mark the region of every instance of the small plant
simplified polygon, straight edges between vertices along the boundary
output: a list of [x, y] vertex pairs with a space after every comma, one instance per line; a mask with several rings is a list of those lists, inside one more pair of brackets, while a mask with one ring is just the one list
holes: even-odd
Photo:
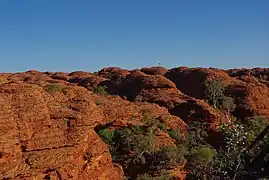
[[197, 148], [191, 150], [191, 154], [194, 158], [194, 163], [199, 164], [207, 165], [208, 163], [212, 161], [214, 156], [216, 155], [216, 151], [211, 147], [207, 146], [201, 146]]
[[173, 129], [169, 131], [168, 132], [169, 136], [174, 139], [175, 139], [177, 144], [183, 144], [184, 139], [182, 134], [180, 130], [181, 129]]
[[106, 89], [107, 89], [107, 86], [97, 86], [97, 87], [93, 89], [93, 91], [95, 94], [102, 95], [108, 95], [108, 93]]
[[134, 133], [139, 134], [139, 133], [143, 133], [144, 130], [143, 127], [137, 125], [133, 127], [132, 126], [132, 131], [133, 129]]
[[163, 123], [159, 123], [158, 128], [160, 128], [162, 131], [167, 132], [167, 128], [165, 124]]
[[147, 129], [146, 133], [140, 133], [135, 136], [136, 139], [134, 140], [133, 149], [137, 154], [141, 154], [142, 152], [147, 151], [150, 153], [153, 153], [154, 151], [153, 142], [154, 144], [155, 136], [155, 129], [151, 127]]
[[143, 96], [139, 95], [137, 95], [134, 99], [135, 102], [142, 102], [143, 100]]
[[108, 128], [104, 129], [103, 129], [98, 132], [98, 135], [102, 137], [102, 138], [106, 144], [110, 144], [110, 145], [114, 143], [115, 133], [115, 131], [114, 130], [106, 129]]
[[167, 128], [165, 124], [161, 122], [159, 121], [161, 120], [156, 119], [153, 117], [149, 115], [144, 115], [142, 119], [140, 120], [148, 126], [151, 126], [156, 129], [157, 128], [161, 129], [162, 131], [167, 132]]
[[153, 176], [149, 174], [146, 174], [148, 173], [139, 176], [138, 179], [139, 180], [171, 180], [174, 178], [166, 171], [164, 170], [160, 172], [158, 176]]
[[97, 105], [102, 105], [104, 103], [100, 100], [96, 100], [95, 103]]
[[45, 90], [50, 93], [61, 92], [62, 92], [63, 88], [60, 84], [49, 84], [45, 86]]
[[106, 128], [105, 129], [99, 130], [97, 133], [103, 140], [106, 144], [108, 147], [113, 160], [117, 160], [119, 155], [118, 156], [117, 147], [117, 143], [118, 143], [117, 141], [118, 135], [117, 131]]

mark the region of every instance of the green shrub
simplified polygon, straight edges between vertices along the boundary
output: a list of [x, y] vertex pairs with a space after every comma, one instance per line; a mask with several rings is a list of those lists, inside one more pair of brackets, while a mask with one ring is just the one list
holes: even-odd
[[154, 152], [154, 148], [153, 145], [155, 138], [155, 130], [152, 128], [148, 128], [147, 132], [143, 134], [138, 134], [134, 137], [136, 138], [134, 142], [133, 147], [134, 151], [138, 154], [142, 153], [143, 151], [147, 151], [151, 153]]
[[223, 98], [224, 94], [225, 87], [220, 79], [212, 79], [214, 80], [209, 80], [204, 83], [205, 88], [205, 92], [206, 98], [213, 107], [216, 108], [218, 107], [219, 100]]
[[117, 131], [106, 128], [105, 129], [99, 130], [97, 133], [103, 140], [105, 142], [109, 149], [113, 161], [116, 161], [120, 155], [119, 156], [119, 152], [117, 152], [117, 143], [118, 135]]
[[108, 88], [105, 86], [97, 86], [97, 87], [93, 89], [93, 93], [100, 95], [108, 95], [108, 93], [106, 89]]
[[245, 172], [245, 167], [246, 163], [258, 154], [262, 148], [268, 141], [268, 137], [265, 137], [263, 141], [259, 142], [258, 146], [256, 146], [250, 150], [248, 148], [253, 141], [267, 125], [266, 121], [260, 117], [253, 117], [246, 120], [245, 122], [241, 123], [238, 121], [230, 121], [220, 125], [220, 132], [224, 138], [224, 140], [221, 146], [218, 151], [218, 153], [215, 157], [211, 168], [214, 169], [215, 173], [221, 175], [226, 178], [234, 179], [236, 177], [241, 178], [249, 172]]
[[100, 100], [96, 100], [95, 103], [97, 105], [102, 105], [104, 103]]
[[234, 110], [236, 106], [234, 102], [234, 99], [231, 97], [227, 96], [223, 96], [221, 100], [220, 98], [220, 103], [219, 108], [222, 110], [229, 112]]
[[102, 138], [106, 144], [112, 145], [114, 143], [115, 135], [115, 130], [111, 130], [106, 128], [107, 129], [103, 129], [99, 131], [98, 130], [98, 134], [101, 138], [102, 136]]
[[132, 127], [132, 131], [133, 130], [135, 134], [143, 133], [144, 129], [142, 126], [135, 125], [137, 126]]
[[[248, 117], [244, 123], [244, 127], [246, 134], [248, 145], [250, 145], [258, 136], [269, 124], [269, 122], [267, 118], [262, 116], [255, 116], [250, 118], [249, 119]], [[249, 153], [251, 155], [249, 156], [254, 156], [258, 153], [259, 153], [261, 149], [263, 149], [266, 144], [269, 143], [269, 134], [267, 133], [264, 137], [263, 139], [258, 142], [257, 142], [256, 146], [251, 149]]]
[[207, 129], [207, 124], [205, 123], [198, 122], [192, 121], [194, 122], [189, 123], [188, 128], [189, 133], [188, 138], [188, 146], [190, 150], [193, 147], [197, 147], [201, 145], [206, 145], [208, 144], [207, 140], [208, 136]]
[[134, 102], [142, 102], [143, 100], [143, 96], [139, 95], [138, 95], [134, 98]]
[[184, 140], [184, 138], [180, 130], [181, 129], [173, 129], [169, 131], [168, 132], [169, 136], [174, 139], [175, 139], [177, 144], [183, 144]]
[[213, 162], [214, 158], [217, 154], [216, 150], [213, 148], [209, 146], [203, 146], [203, 145], [201, 146], [192, 148], [189, 150], [189, 154], [187, 156], [187, 160], [188, 164], [187, 165], [191, 175], [199, 179], [200, 178], [201, 178], [205, 175], [209, 175], [211, 172], [211, 165]]
[[62, 92], [63, 88], [60, 84], [49, 84], [45, 86], [45, 90], [50, 93], [61, 92]]
[[170, 169], [175, 167], [179, 165], [185, 160], [185, 156], [187, 151], [186, 147], [183, 145], [179, 145], [177, 146], [166, 146], [162, 147], [157, 151], [155, 153], [156, 158], [158, 161], [158, 162], [154, 164], [158, 164], [157, 167], [163, 169]]
[[136, 179], [141, 180], [172, 180], [173, 178], [169, 173], [169, 172], [165, 170], [161, 170], [163, 171], [160, 171], [159, 175], [155, 176], [153, 176], [149, 174], [146, 173], [146, 174], [141, 175]]
[[161, 122], [159, 122], [161, 121], [150, 116], [144, 115], [142, 119], [140, 120], [148, 126], [150, 126], [155, 129], [159, 128], [160, 129], [165, 132], [167, 132], [167, 128], [165, 124]]
[[214, 80], [209, 80], [204, 83], [205, 89], [205, 97], [210, 104], [215, 108], [221, 109], [221, 110], [229, 112], [234, 110], [235, 108], [235, 106], [234, 101], [232, 97], [225, 96], [224, 91], [225, 91], [225, 87], [221, 80], [219, 79], [212, 79]]
[[207, 164], [212, 161], [214, 156], [216, 155], [216, 151], [211, 147], [203, 146], [201, 146], [197, 149], [195, 149], [191, 151], [191, 153], [194, 157], [198, 164]]
[[[131, 176], [130, 179], [165, 179], [170, 177], [162, 175], [160, 170], [170, 170], [176, 167], [186, 160], [187, 160], [185, 168], [190, 172], [186, 179], [218, 179], [222, 176], [228, 179], [232, 179], [236, 176], [240, 179], [244, 173], [245, 153], [248, 146], [268, 124], [262, 117], [257, 116], [246, 120], [242, 124], [238, 121], [228, 122], [220, 125], [219, 133], [223, 139], [220, 146], [215, 150], [207, 141], [208, 136], [207, 129], [207, 124], [199, 122], [193, 122], [189, 123], [188, 132], [188, 138], [184, 138], [179, 129], [166, 130], [170, 137], [176, 140], [175, 146], [154, 147], [154, 143], [156, 139], [155, 133], [158, 128], [159, 121], [153, 118], [145, 118], [145, 126], [136, 126], [126, 127], [116, 130], [111, 130], [107, 128], [98, 131], [98, 133], [103, 139], [108, 146], [114, 162], [121, 164], [127, 176]], [[148, 167], [142, 170], [144, 171], [136, 174], [129, 173], [130, 168], [139, 166]], [[258, 151], [253, 151], [256, 156]], [[142, 173], [144, 175], [137, 176]]]
[[[244, 125], [245, 127], [247, 132], [249, 133], [251, 131], [253, 132], [253, 136], [257, 137], [262, 131], [264, 129], [269, 125], [269, 122], [267, 118], [263, 116], [253, 116], [255, 117], [246, 118], [245, 123], [244, 121]], [[253, 140], [255, 139], [250, 139]]]

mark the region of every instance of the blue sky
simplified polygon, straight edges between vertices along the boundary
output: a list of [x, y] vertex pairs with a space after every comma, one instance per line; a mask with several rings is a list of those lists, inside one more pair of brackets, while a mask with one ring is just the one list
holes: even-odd
[[77, 70], [96, 71], [103, 67], [112, 66], [119, 66], [123, 68], [135, 68], [156, 65], [160, 64], [165, 67], [188, 66], [194, 67], [198, 66], [223, 68], [240, 67], [254, 67], [258, 66], [269, 67], [269, 0], [263, 0], [165, 0], [60, 0], [8, 0], [0, 2], [0, 72], [10, 72], [25, 71], [31, 69], [36, 69], [42, 71], [73, 71]]

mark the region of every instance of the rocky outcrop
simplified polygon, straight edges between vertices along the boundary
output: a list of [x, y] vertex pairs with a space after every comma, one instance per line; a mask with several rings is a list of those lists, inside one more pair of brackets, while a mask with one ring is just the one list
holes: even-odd
[[207, 80], [218, 78], [224, 80], [230, 79], [229, 77], [224, 71], [217, 69], [209, 68], [211, 69], [201, 68], [195, 68], [177, 67], [179, 68], [174, 68], [169, 70], [165, 75], [165, 77], [166, 77], [175, 83], [178, 89], [185, 94], [192, 97], [200, 99], [204, 98], [204, 88], [203, 83]]
[[[155, 67], [129, 70], [112, 67], [103, 69], [96, 73], [78, 71], [70, 73], [56, 72], [41, 72], [33, 70], [19, 73], [0, 73], [0, 179], [86, 179], [115, 180], [124, 178], [124, 173], [121, 166], [113, 163], [108, 148], [95, 131], [99, 126], [106, 126], [117, 129], [130, 126], [143, 125], [145, 118], [150, 118], [165, 124], [167, 129], [174, 129], [178, 128], [185, 133], [188, 123], [194, 121], [206, 122], [212, 131], [219, 123], [227, 120], [226, 114], [210, 106], [204, 99], [204, 81], [216, 78], [222, 79], [226, 87], [226, 95], [233, 97], [237, 106], [232, 115], [242, 119], [257, 115], [269, 116], [269, 108], [268, 69], [221, 70], [212, 68], [195, 68], [179, 67], [168, 70], [162, 67]], [[164, 131], [159, 131], [156, 143], [158, 147], [168, 143], [174, 143]], [[91, 93], [100, 86], [105, 86], [110, 95], [99, 95]], [[185, 176], [181, 167], [180, 170], [172, 170], [179, 177]]]
[[117, 96], [99, 96], [93, 94], [85, 88], [77, 86], [58, 84], [61, 88], [56, 91], [51, 92], [47, 90], [45, 85], [27, 83], [22, 81], [14, 83], [10, 82], [0, 86], [0, 102], [1, 106], [0, 117], [1, 146], [0, 151], [0, 179], [8, 178], [11, 179], [51, 179], [55, 178], [66, 179], [123, 179], [124, 174], [119, 165], [114, 165], [107, 147], [94, 130], [95, 127], [108, 124], [119, 127], [144, 124], [141, 120], [144, 116], [149, 116], [167, 124], [168, 128], [177, 128], [186, 129], [186, 125], [180, 118], [170, 115], [166, 108], [162, 108], [155, 104], [145, 103], [134, 103], [124, 100]]
[[208, 69], [204, 68], [194, 68], [178, 67], [170, 70], [165, 76], [174, 82], [179, 90], [188, 95], [192, 97], [200, 99], [204, 99], [204, 87], [203, 85], [206, 80], [210, 80], [216, 78], [221, 79], [227, 88], [226, 94], [233, 97], [237, 106], [234, 112], [235, 116], [241, 119], [245, 119], [247, 117], [258, 115], [269, 116], [269, 108], [268, 81], [264, 80], [262, 82], [256, 78], [258, 74], [267, 73], [269, 69], [235, 70], [231, 70], [227, 71], [211, 68]]
[[155, 66], [157, 67], [144, 68], [143, 67], [140, 71], [146, 74], [151, 75], [165, 75], [168, 71], [169, 70], [163, 67]]
[[69, 179], [123, 179], [123, 173], [118, 167], [113, 165], [109, 152], [105, 144], [98, 136], [93, 129], [96, 123], [102, 122], [104, 116], [101, 109], [99, 109], [91, 99], [91, 93], [84, 88], [76, 87], [64, 87], [63, 92], [57, 92], [52, 94], [44, 91], [42, 87], [35, 85], [30, 86], [22, 83], [11, 83], [0, 87], [0, 98], [1, 108], [0, 115], [1, 143], [0, 150], [1, 154], [0, 165], [0, 179], [48, 179], [52, 178]]

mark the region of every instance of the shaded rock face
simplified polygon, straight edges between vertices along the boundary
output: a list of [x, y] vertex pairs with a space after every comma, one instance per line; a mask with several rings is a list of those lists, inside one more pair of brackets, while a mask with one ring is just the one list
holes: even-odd
[[268, 71], [268, 69], [237, 70], [233, 70], [225, 71], [211, 68], [207, 69], [203, 68], [192, 68], [178, 67], [180, 68], [175, 68], [168, 71], [165, 76], [174, 82], [179, 90], [185, 94], [195, 98], [201, 99], [205, 99], [204, 87], [203, 85], [205, 81], [210, 80], [216, 78], [221, 79], [227, 88], [226, 94], [233, 97], [235, 100], [236, 108], [234, 112], [235, 116], [241, 119], [246, 119], [244, 118], [259, 115], [268, 116], [269, 112], [268, 83], [264, 78], [262, 82], [257, 78], [260, 74], [266, 74]]
[[203, 83], [207, 80], [209, 80], [215, 78], [226, 79], [230, 77], [224, 72], [220, 70], [216, 69], [196, 68], [192, 68], [180, 67], [178, 68], [174, 68], [168, 71], [165, 75], [165, 77], [166, 77], [175, 83], [178, 89], [185, 94], [195, 98], [201, 99], [204, 98], [204, 88]]

